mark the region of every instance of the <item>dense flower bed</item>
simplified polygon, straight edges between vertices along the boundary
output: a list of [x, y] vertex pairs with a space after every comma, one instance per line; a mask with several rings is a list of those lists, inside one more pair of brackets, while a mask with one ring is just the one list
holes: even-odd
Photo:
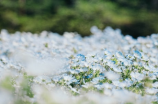
[[79, 34], [65, 32], [63, 36], [55, 33], [44, 31], [40, 34], [34, 34], [27, 32], [17, 32], [13, 34], [9, 34], [6, 30], [2, 30], [0, 34], [0, 103], [3, 104], [64, 104], [137, 104], [157, 104], [158, 100], [158, 34], [153, 34], [147, 37], [139, 37], [135, 39], [128, 35], [123, 36], [118, 28], [116, 31], [109, 27], [102, 31], [95, 26], [91, 28], [92, 36], [82, 38]]

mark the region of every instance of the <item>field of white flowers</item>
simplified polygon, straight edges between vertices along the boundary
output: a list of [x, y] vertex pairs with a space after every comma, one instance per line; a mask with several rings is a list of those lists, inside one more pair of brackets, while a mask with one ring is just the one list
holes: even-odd
[[153, 34], [147, 37], [138, 37], [137, 39], [133, 39], [130, 35], [122, 36], [120, 29], [113, 30], [112, 28], [108, 27], [102, 31], [94, 26], [91, 29], [92, 35], [84, 38], [76, 33], [65, 32], [63, 36], [55, 33], [44, 31], [39, 34], [34, 34], [27, 32], [17, 32], [13, 34], [8, 33], [6, 30], [1, 30], [0, 37], [0, 104], [158, 104], [158, 34]]

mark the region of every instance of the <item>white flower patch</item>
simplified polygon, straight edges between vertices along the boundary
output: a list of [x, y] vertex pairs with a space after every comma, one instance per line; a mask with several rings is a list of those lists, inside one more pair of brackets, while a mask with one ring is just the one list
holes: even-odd
[[113, 30], [112, 28], [108, 27], [102, 31], [95, 26], [91, 28], [92, 36], [82, 37], [78, 33], [69, 32], [65, 32], [63, 36], [55, 33], [44, 31], [39, 34], [35, 34], [28, 32], [18, 32], [11, 34], [4, 30], [0, 31], [0, 91], [2, 92], [0, 100], [1, 103], [25, 103], [27, 102], [31, 104], [35, 103], [38, 104], [74, 104], [78, 103], [95, 104], [128, 104], [126, 103], [135, 104], [157, 104], [158, 100], [158, 34], [153, 34], [147, 37], [139, 37], [136, 39], [129, 35], [123, 36], [119, 29]]
[[156, 94], [158, 91], [158, 89], [153, 88], [151, 89], [152, 88], [147, 88], [146, 91], [146, 93], [152, 94]]
[[120, 77], [120, 75], [115, 73], [116, 72], [109, 71], [104, 73], [107, 78], [111, 80], [118, 80]]
[[158, 82], [156, 82], [152, 84], [153, 87], [158, 88]]
[[135, 52], [134, 50], [134, 56], [140, 59], [141, 59], [142, 55], [141, 52], [140, 52], [136, 50]]
[[144, 79], [144, 75], [136, 72], [133, 72], [130, 74], [133, 80], [133, 78], [139, 81]]

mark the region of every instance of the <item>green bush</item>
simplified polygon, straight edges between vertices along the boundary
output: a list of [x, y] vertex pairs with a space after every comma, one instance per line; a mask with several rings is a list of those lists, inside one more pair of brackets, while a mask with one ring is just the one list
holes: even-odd
[[0, 25], [0, 29], [5, 28], [9, 30], [10, 32], [14, 32], [18, 30], [21, 31], [40, 32], [44, 30], [56, 32], [63, 34], [63, 32], [68, 31], [77, 32], [83, 36], [90, 35], [90, 31], [89, 30], [91, 26], [95, 25], [102, 29], [103, 29], [107, 26], [111, 26], [114, 28], [120, 28], [123, 32], [123, 34], [129, 34], [135, 36], [133, 37], [150, 35], [152, 33], [158, 33], [158, 14], [157, 9], [153, 5], [154, 0], [149, 3], [148, 0], [142, 1], [135, 1], [137, 0], [127, 2], [124, 0], [82, 0], [78, 1], [74, 0], [57, 0], [59, 1], [51, 0], [14, 0], [2, 0], [0, 3], [0, 17], [1, 21]]

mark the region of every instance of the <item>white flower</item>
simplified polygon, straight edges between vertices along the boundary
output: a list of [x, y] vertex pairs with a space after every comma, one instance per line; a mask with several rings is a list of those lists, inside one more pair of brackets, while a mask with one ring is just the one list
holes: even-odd
[[112, 82], [114, 85], [119, 87], [120, 83], [119, 81], [112, 81]]
[[53, 76], [53, 81], [58, 82], [61, 78], [62, 77], [56, 76], [54, 78]]
[[83, 68], [79, 69], [80, 72], [84, 72], [88, 71], [88, 68]]
[[115, 66], [115, 62], [110, 60], [109, 61], [108, 59], [107, 64], [109, 67], [114, 67]]
[[116, 72], [109, 71], [104, 73], [107, 78], [111, 80], [118, 80], [120, 77], [120, 75], [115, 73]]
[[97, 78], [93, 78], [92, 83], [97, 84], [99, 81], [100, 80], [106, 79], [103, 77], [95, 77]]
[[107, 89], [112, 89], [113, 87], [114, 86], [108, 83], [104, 83], [102, 86]]
[[70, 73], [74, 74], [78, 74], [80, 72], [77, 70], [72, 69], [68, 71], [70, 71]]
[[69, 81], [73, 79], [73, 77], [69, 75], [65, 75], [64, 74], [63, 79]]
[[92, 26], [90, 30], [92, 33], [98, 33], [96, 32], [100, 31], [96, 26]]
[[105, 95], [112, 96], [112, 91], [108, 89], [105, 89], [104, 92]]
[[158, 78], [156, 76], [154, 73], [150, 73], [149, 76], [149, 78], [153, 80]]
[[116, 56], [119, 57], [124, 58], [123, 54], [119, 51], [117, 53], [116, 51]]
[[158, 82], [156, 82], [152, 84], [153, 87], [158, 88]]
[[55, 84], [51, 83], [47, 85], [50, 87], [55, 87]]
[[94, 64], [96, 65], [92, 66], [92, 68], [94, 71], [98, 70], [103, 71], [105, 69], [99, 64]]
[[102, 90], [102, 86], [98, 84], [96, 85], [94, 85], [94, 87], [100, 90], [101, 88]]
[[133, 83], [131, 80], [127, 79], [125, 79], [125, 81], [127, 85], [127, 87], [130, 87]]
[[85, 61], [85, 56], [81, 54], [77, 54], [76, 57], [77, 59], [81, 61]]
[[116, 72], [122, 72], [122, 70], [116, 67], [113, 67], [113, 70]]
[[134, 78], [138, 80], [138, 81], [143, 80], [145, 76], [142, 74], [135, 72], [131, 72], [131, 74], [130, 74], [132, 78]]
[[147, 88], [146, 91], [147, 93], [152, 94], [156, 94], [158, 91], [158, 89], [152, 88]]
[[128, 60], [125, 60], [124, 62], [125, 66], [131, 66], [133, 64], [132, 61]]
[[124, 82], [120, 82], [119, 86], [123, 88], [129, 85], [127, 84], [129, 83]]
[[106, 49], [105, 48], [104, 53], [107, 57], [105, 58], [110, 59], [112, 57], [112, 53]]
[[149, 60], [149, 56], [148, 58], [143, 52], [142, 55], [142, 60], [147, 61]]
[[142, 55], [141, 52], [140, 53], [137, 49], [135, 52], [134, 50], [134, 56], [138, 58], [139, 59], [141, 59]]
[[127, 54], [126, 57], [127, 59], [132, 60], [134, 59], [134, 56], [130, 54]]

